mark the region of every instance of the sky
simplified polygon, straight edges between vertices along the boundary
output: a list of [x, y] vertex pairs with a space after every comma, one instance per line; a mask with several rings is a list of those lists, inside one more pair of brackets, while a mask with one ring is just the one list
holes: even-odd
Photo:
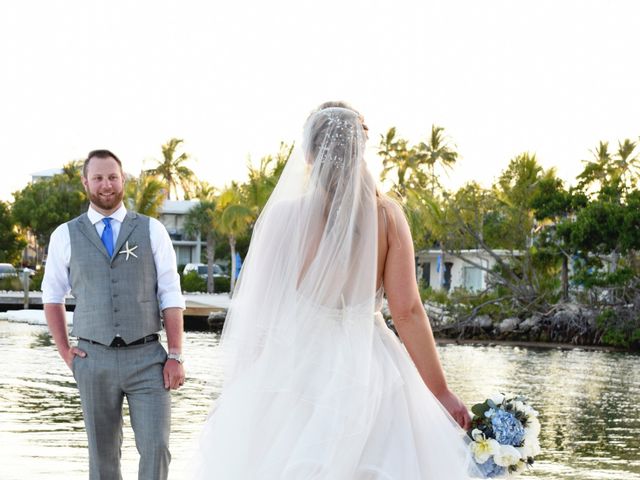
[[570, 185], [599, 141], [637, 140], [640, 133], [639, 41], [640, 3], [635, 0], [388, 0], [153, 1], [23, 0], [0, 5], [0, 148], [3, 170], [0, 176], [0, 200], [11, 201], [12, 193], [26, 187], [34, 172], [63, 166], [97, 148], [107, 148], [119, 155], [127, 172], [137, 174], [161, 157], [161, 145], [173, 137], [182, 138], [197, 177], [221, 187], [233, 180], [246, 181], [247, 162], [277, 151], [280, 141], [300, 141], [304, 120], [314, 107], [327, 100], [346, 100], [363, 113], [370, 130], [367, 158], [376, 176], [382, 167], [376, 150], [381, 135], [394, 125], [399, 135], [414, 144], [427, 138], [432, 124], [441, 125], [461, 156], [443, 182], [451, 189], [473, 180], [489, 187], [512, 158], [523, 152], [535, 153], [542, 167], [553, 168]]

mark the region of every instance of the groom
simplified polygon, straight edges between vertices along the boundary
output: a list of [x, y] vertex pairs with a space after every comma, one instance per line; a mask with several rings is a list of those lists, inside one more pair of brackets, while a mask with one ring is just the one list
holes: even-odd
[[[127, 211], [123, 204], [124, 176], [120, 160], [107, 149], [90, 152], [84, 163], [82, 181], [91, 203], [87, 212], [57, 228], [51, 236], [43, 284], [43, 300], [46, 319], [60, 355], [72, 371], [79, 389], [89, 448], [90, 480], [120, 480], [123, 398], [127, 398], [137, 448], [140, 454], [139, 480], [166, 480], [170, 460], [169, 445], [171, 390], [181, 387], [185, 377], [182, 361], [183, 310], [185, 305], [181, 292], [174, 251], [166, 229], [155, 219]], [[64, 297], [70, 292], [75, 298], [72, 335], [78, 338], [77, 346], [70, 345], [65, 318]], [[163, 325], [167, 333], [168, 355], [158, 338]]]

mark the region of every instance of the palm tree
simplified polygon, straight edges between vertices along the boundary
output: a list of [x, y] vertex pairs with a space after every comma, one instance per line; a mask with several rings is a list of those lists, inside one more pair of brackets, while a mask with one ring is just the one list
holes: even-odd
[[248, 173], [249, 181], [242, 186], [246, 205], [251, 209], [255, 220], [266, 204], [278, 181], [293, 151], [294, 145], [281, 142], [278, 153], [274, 156], [270, 155], [261, 158], [259, 166], [257, 168], [248, 163]]
[[234, 289], [236, 278], [236, 239], [247, 232], [254, 219], [253, 213], [250, 207], [245, 203], [239, 187], [234, 181], [231, 186], [226, 189], [221, 193], [219, 201], [219, 206], [222, 213], [221, 215], [218, 229], [221, 234], [227, 236], [230, 248], [231, 258], [231, 273], [230, 294], [232, 294]]
[[386, 135], [381, 136], [378, 153], [383, 159], [383, 169], [381, 173], [381, 180], [386, 180], [392, 171], [396, 173], [397, 179], [393, 189], [404, 198], [409, 190], [421, 191], [429, 187], [432, 198], [436, 193], [436, 189], [441, 187], [435, 172], [437, 166], [450, 168], [458, 158], [458, 154], [448, 141], [444, 132], [444, 128], [433, 125], [428, 142], [421, 142], [415, 146], [410, 146], [406, 139], [396, 138], [396, 131], [395, 127], [390, 128]]
[[199, 204], [193, 207], [186, 216], [184, 230], [189, 235], [193, 235], [198, 233], [206, 238], [207, 262], [208, 267], [207, 284], [207, 293], [214, 293], [213, 268], [215, 251], [216, 235], [218, 230], [219, 216], [217, 211], [218, 203], [216, 199], [208, 199], [206, 200], [201, 200]]
[[435, 173], [435, 168], [439, 165], [447, 169], [451, 168], [458, 158], [458, 154], [454, 149], [445, 136], [443, 127], [432, 125], [431, 132], [428, 143], [420, 142], [417, 147], [418, 165], [426, 165], [429, 171], [429, 182], [431, 186], [431, 195], [434, 196], [436, 187], [440, 188], [441, 186]]
[[195, 186], [192, 193], [196, 199], [204, 200], [208, 199], [212, 199], [216, 198], [217, 192], [217, 188], [205, 180], [195, 181]]
[[160, 213], [160, 209], [164, 201], [164, 185], [159, 180], [142, 171], [138, 178], [133, 178], [128, 180], [125, 187], [125, 203], [128, 209], [151, 217], [158, 218]]
[[381, 173], [381, 180], [384, 181], [388, 179], [391, 172], [395, 171], [397, 179], [394, 183], [393, 190], [402, 197], [405, 197], [408, 190], [417, 189], [425, 182], [424, 174], [420, 169], [417, 161], [415, 148], [409, 146], [407, 140], [400, 138], [396, 139], [396, 127], [391, 127], [386, 135], [381, 135], [378, 153], [382, 158], [383, 162], [383, 169]]
[[149, 174], [158, 176], [165, 180], [167, 199], [171, 199], [171, 195], [172, 189], [177, 199], [179, 189], [188, 194], [194, 177], [194, 172], [183, 164], [190, 158], [188, 154], [184, 153], [176, 156], [178, 148], [183, 141], [182, 139], [172, 138], [162, 146], [162, 151], [163, 159], [157, 162], [157, 166], [147, 171]]

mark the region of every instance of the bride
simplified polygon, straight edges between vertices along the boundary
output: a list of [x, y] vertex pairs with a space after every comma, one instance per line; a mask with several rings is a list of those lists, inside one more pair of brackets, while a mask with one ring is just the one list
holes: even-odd
[[[194, 468], [194, 478], [224, 480], [317, 480], [454, 480], [475, 477], [463, 430], [471, 422], [466, 407], [448, 388], [415, 280], [413, 244], [407, 222], [399, 206], [379, 193], [364, 161], [366, 127], [360, 114], [342, 101], [323, 104], [305, 121], [302, 157], [290, 160], [257, 223], [221, 339], [226, 374], [223, 390], [204, 426]], [[384, 294], [402, 343], [386, 326], [380, 313]]]

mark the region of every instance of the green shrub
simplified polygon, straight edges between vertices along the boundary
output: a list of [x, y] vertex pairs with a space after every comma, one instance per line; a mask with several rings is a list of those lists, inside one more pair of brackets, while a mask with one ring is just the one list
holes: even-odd
[[218, 277], [214, 278], [214, 289], [216, 293], [226, 293], [230, 291], [230, 278], [222, 277]]
[[622, 311], [609, 308], [604, 310], [597, 316], [596, 321], [597, 326], [602, 330], [602, 343], [610, 345], [620, 347], [636, 349], [640, 348], [640, 317], [636, 316], [633, 312]]
[[444, 290], [434, 290], [429, 286], [425, 286], [425, 282], [422, 280], [420, 280], [419, 285], [419, 290], [421, 299], [423, 303], [425, 302], [436, 303], [442, 305], [448, 305], [451, 303], [448, 296], [448, 292]]
[[9, 278], [4, 278], [0, 279], [0, 291], [4, 290], [5, 291], [19, 291], [23, 290], [23, 286], [20, 277], [11, 277]]
[[44, 275], [44, 268], [39, 268], [36, 272], [30, 279], [29, 287], [30, 291], [41, 291], [42, 282]]
[[[200, 292], [207, 293], [207, 280], [203, 278], [195, 271], [191, 271], [185, 275], [181, 275], [181, 285], [182, 291], [189, 292]], [[222, 293], [229, 292], [230, 288], [230, 279], [223, 277], [214, 277], [214, 293]]]
[[182, 291], [189, 292], [207, 292], [207, 282], [202, 278], [198, 275], [197, 271], [192, 271], [188, 273], [181, 275], [181, 285]]

